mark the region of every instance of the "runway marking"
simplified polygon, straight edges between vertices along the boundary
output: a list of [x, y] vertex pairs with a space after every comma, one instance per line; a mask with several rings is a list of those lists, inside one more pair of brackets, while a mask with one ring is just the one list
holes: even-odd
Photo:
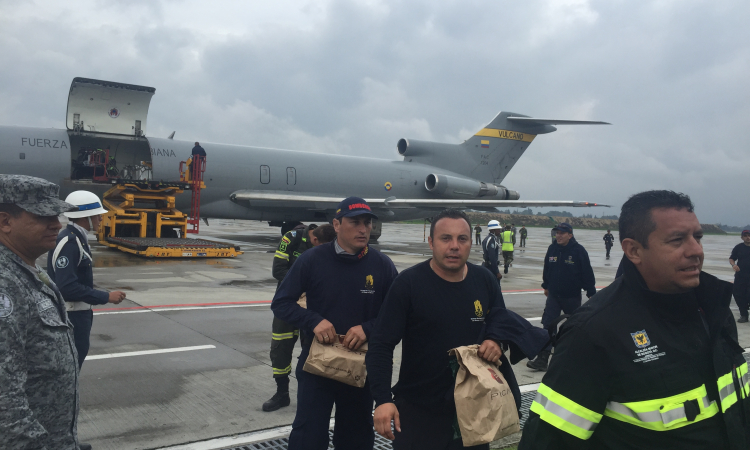
[[537, 391], [540, 385], [540, 383], [535, 383], [531, 384], [523, 385], [519, 386], [521, 394], [522, 393], [536, 391]]
[[235, 302], [211, 303], [176, 305], [164, 305], [144, 306], [124, 308], [111, 308], [93, 309], [95, 316], [100, 315], [123, 314], [141, 313], [163, 311], [176, 311], [189, 310], [212, 309], [238, 308], [243, 307], [252, 307], [269, 305], [272, 301], [268, 300], [263, 300], [261, 301]]
[[86, 361], [90, 360], [105, 359], [125, 357], [147, 355], [157, 354], [198, 350], [217, 348], [213, 345], [203, 345], [201, 346], [197, 346], [163, 349], [140, 351], [116, 353], [95, 355], [91, 355], [87, 356]]

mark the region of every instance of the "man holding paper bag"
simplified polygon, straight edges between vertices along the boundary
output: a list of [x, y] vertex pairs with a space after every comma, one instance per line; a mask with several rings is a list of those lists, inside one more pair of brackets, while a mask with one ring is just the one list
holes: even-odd
[[[369, 338], [383, 300], [398, 272], [390, 259], [368, 245], [374, 215], [365, 200], [357, 197], [349, 197], [340, 203], [333, 222], [338, 238], [331, 243], [318, 246], [303, 253], [291, 268], [276, 292], [271, 307], [275, 317], [298, 327], [308, 338], [303, 341], [303, 347], [295, 373], [298, 381], [297, 411], [289, 441], [289, 450], [323, 450], [328, 448], [328, 431], [331, 412], [335, 403], [336, 411], [333, 442], [336, 448], [357, 450], [373, 448], [372, 396], [367, 382], [364, 387], [357, 387], [306, 372], [303, 368], [308, 357], [313, 336], [319, 343], [331, 345], [344, 335], [341, 344], [352, 350], [359, 349]], [[296, 303], [303, 292], [307, 294], [307, 310]]]
[[[448, 351], [455, 348], [480, 343], [477, 353], [479, 357], [492, 363], [503, 362], [499, 369], [510, 387], [516, 401], [516, 407], [520, 409], [520, 392], [510, 364], [527, 357], [532, 357], [545, 346], [549, 339], [548, 333], [506, 309], [501, 292], [494, 276], [483, 267], [467, 263], [472, 244], [471, 233], [472, 228], [466, 215], [460, 211], [448, 209], [433, 217], [429, 240], [432, 258], [402, 272], [395, 280], [386, 298], [372, 334], [366, 359], [369, 381], [376, 405], [374, 421], [377, 433], [394, 440], [393, 449], [464, 449], [462, 439], [454, 439], [455, 406], [453, 398], [455, 381], [450, 367]], [[391, 389], [393, 349], [400, 341], [404, 342], [398, 383]], [[510, 346], [510, 363], [501, 350], [500, 342]], [[488, 449], [487, 444], [469, 448]], [[392, 421], [396, 432], [391, 431]]]

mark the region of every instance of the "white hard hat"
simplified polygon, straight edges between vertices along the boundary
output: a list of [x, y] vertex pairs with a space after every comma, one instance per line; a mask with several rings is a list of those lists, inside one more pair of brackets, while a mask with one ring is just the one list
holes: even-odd
[[501, 227], [498, 221], [496, 220], [491, 220], [488, 224], [487, 226], [488, 230], [499, 229], [501, 229]]
[[65, 201], [79, 207], [79, 211], [63, 213], [65, 216], [72, 219], [95, 216], [101, 214], [108, 213], [103, 207], [98, 196], [91, 192], [82, 190], [71, 192], [66, 198]]

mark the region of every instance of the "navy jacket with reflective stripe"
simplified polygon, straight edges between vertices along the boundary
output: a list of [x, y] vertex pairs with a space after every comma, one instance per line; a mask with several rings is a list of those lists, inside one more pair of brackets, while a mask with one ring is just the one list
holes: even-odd
[[[717, 380], [746, 364], [737, 340], [737, 329], [729, 307], [732, 285], [701, 271], [699, 287], [686, 294], [664, 295], [649, 291], [636, 268], [629, 260], [624, 260], [624, 274], [578, 309], [562, 327], [549, 368], [542, 381], [546, 395], [537, 397], [543, 405], [533, 406], [518, 450], [539, 449], [661, 449], [666, 448], [697, 449], [714, 448], [747, 449], [750, 442], [750, 402], [748, 389], [740, 393], [740, 400], [710, 417], [673, 423], [663, 431], [615, 418], [611, 411], [622, 410], [622, 404], [671, 398], [705, 386], [707, 401], [721, 403]], [[699, 399], [672, 412], [674, 406], [660, 400], [665, 421], [698, 406]], [[588, 424], [593, 434], [583, 438], [574, 436]], [[655, 406], [645, 417], [659, 416], [661, 410]], [[573, 415], [566, 413], [579, 407], [586, 408]], [[729, 390], [740, 387], [739, 380], [735, 380]], [[556, 420], [567, 415], [568, 421]], [[547, 414], [544, 420], [539, 414]]]

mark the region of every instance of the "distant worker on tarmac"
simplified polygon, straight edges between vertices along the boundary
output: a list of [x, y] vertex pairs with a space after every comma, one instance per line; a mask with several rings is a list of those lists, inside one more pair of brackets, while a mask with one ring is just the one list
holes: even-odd
[[[329, 433], [331, 413], [335, 404], [334, 447], [338, 449], [372, 449], [374, 444], [373, 419], [373, 400], [368, 381], [360, 388], [303, 371], [313, 338], [323, 345], [331, 345], [336, 339], [351, 350], [358, 349], [369, 339], [384, 298], [397, 274], [394, 264], [388, 257], [368, 245], [372, 227], [372, 220], [377, 218], [365, 200], [358, 197], [348, 197], [339, 204], [333, 222], [338, 237], [331, 243], [321, 245], [302, 254], [292, 266], [276, 292], [270, 308], [276, 317], [300, 328], [301, 333], [306, 334], [295, 373], [298, 384], [297, 411], [289, 440], [289, 450], [324, 450], [329, 448]], [[302, 308], [297, 302], [303, 292], [307, 297], [307, 309]]]
[[505, 230], [500, 234], [499, 239], [502, 246], [501, 248], [504, 262], [504, 273], [507, 274], [508, 272], [508, 268], [512, 265], [513, 257], [514, 246], [516, 239], [515, 234], [512, 230], [511, 225], [506, 225]]
[[742, 230], [741, 237], [744, 242], [735, 246], [731, 253], [729, 261], [733, 268], [734, 272], [733, 296], [740, 312], [740, 318], [736, 321], [739, 323], [748, 323], [748, 310], [750, 306], [750, 230]]
[[674, 449], [687, 450], [711, 449], [746, 450], [750, 447], [750, 405], [748, 365], [737, 337], [737, 326], [731, 318], [731, 284], [703, 272], [704, 254], [702, 246], [703, 232], [689, 196], [671, 191], [648, 191], [631, 196], [623, 205], [619, 220], [619, 237], [625, 257], [624, 274], [598, 293], [562, 325], [548, 372], [543, 377], [524, 428], [519, 450], [629, 449], [650, 450]]
[[492, 220], [487, 224], [488, 234], [482, 243], [483, 257], [483, 266], [487, 268], [497, 279], [499, 283], [503, 276], [499, 269], [499, 247], [498, 237], [502, 230], [498, 220]]
[[40, 256], [54, 248], [58, 232], [61, 228], [58, 216], [63, 212], [78, 211], [78, 207], [59, 200], [59, 186], [42, 179], [28, 176], [1, 174], [0, 182], [0, 449], [46, 449], [77, 450], [92, 447], [83, 445], [78, 441], [77, 420], [79, 411], [78, 372], [74, 339], [68, 320], [62, 295], [45, 271], [34, 263]]
[[[290, 404], [289, 389], [289, 375], [291, 371], [292, 354], [300, 332], [296, 327], [285, 322], [274, 316], [272, 324], [272, 338], [270, 355], [273, 377], [277, 386], [277, 391], [274, 396], [262, 405], [262, 410], [268, 412], [275, 411]], [[317, 239], [313, 233], [318, 227], [315, 223], [307, 226], [301, 224], [284, 234], [280, 241], [273, 260], [272, 271], [272, 276], [278, 280], [277, 289], [293, 264], [300, 255], [317, 244]]]
[[[550, 245], [544, 259], [543, 278], [542, 287], [547, 298], [541, 322], [544, 328], [549, 328], [560, 315], [561, 311], [567, 314], [572, 314], [582, 303], [581, 289], [585, 290], [588, 298], [596, 294], [595, 279], [587, 251], [574, 239], [572, 227], [567, 223], [560, 223], [554, 229], [556, 233], [556, 243]], [[551, 353], [551, 345], [545, 351], [540, 352], [536, 359], [527, 363], [527, 367], [543, 371], [547, 369], [549, 357]]]
[[605, 243], [606, 253], [606, 259], [610, 259], [610, 251], [613, 246], [614, 238], [613, 234], [611, 233], [610, 229], [607, 229], [607, 233], [604, 235], [603, 239]]
[[481, 227], [477, 224], [474, 228], [475, 234], [475, 240], [477, 245], [481, 245], [481, 231], [482, 231]]
[[552, 244], [555, 244], [557, 242], [556, 237], [556, 232], [555, 228], [552, 228], [551, 233], [551, 238]]
[[520, 230], [519, 229], [520, 235], [520, 243], [519, 247], [524, 248], [526, 247], [527, 230], [523, 224]]
[[97, 233], [102, 219], [101, 215], [107, 212], [102, 206], [99, 197], [91, 192], [82, 190], [73, 192], [66, 197], [65, 201], [79, 207], [79, 211], [63, 213], [69, 220], [67, 227], [58, 234], [56, 247], [47, 254], [47, 273], [59, 288], [65, 301], [68, 317], [73, 326], [79, 369], [82, 365], [90, 348], [90, 334], [93, 322], [92, 306], [110, 303], [119, 304], [127, 295], [121, 291], [109, 292], [93, 288], [93, 262], [92, 253], [88, 242], [89, 232]]

